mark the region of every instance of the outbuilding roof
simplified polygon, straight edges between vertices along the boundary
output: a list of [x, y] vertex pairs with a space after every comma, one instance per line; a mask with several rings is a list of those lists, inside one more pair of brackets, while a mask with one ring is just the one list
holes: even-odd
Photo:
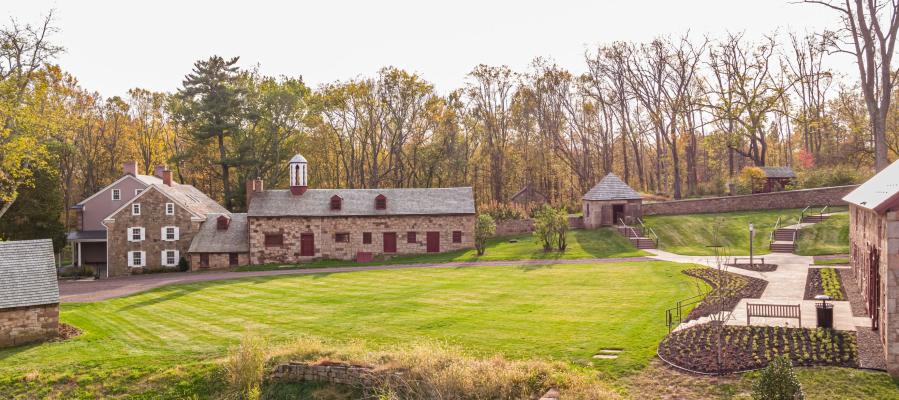
[[35, 240], [15, 241], [0, 242], [0, 309], [7, 308], [53, 304], [59, 303], [59, 295], [52, 241], [48, 239]]
[[[189, 253], [244, 253], [249, 252], [247, 220], [247, 213], [234, 213], [232, 214], [208, 214], [205, 223], [202, 224], [199, 230], [192, 240], [189, 249]], [[231, 219], [227, 229], [218, 229], [217, 219], [223, 215]]]
[[642, 199], [642, 196], [634, 190], [613, 173], [609, 173], [596, 185], [583, 196], [583, 200], [617, 200]]
[[896, 161], [875, 175], [843, 198], [844, 201], [869, 209], [882, 213], [899, 202], [899, 161]]
[[766, 166], [762, 167], [758, 167], [765, 173], [766, 178], [796, 178], [794, 171], [789, 167], [777, 167]]
[[[289, 190], [270, 190], [253, 194], [248, 212], [248, 216], [312, 216], [319, 217], [342, 216], [414, 215], [475, 214], [475, 208], [472, 187], [458, 187], [454, 188], [333, 189], [310, 189], [301, 195], [293, 195]], [[375, 208], [375, 198], [379, 195], [384, 195], [387, 200], [386, 209], [380, 210]], [[335, 194], [342, 198], [340, 210], [331, 210], [330, 200]]]

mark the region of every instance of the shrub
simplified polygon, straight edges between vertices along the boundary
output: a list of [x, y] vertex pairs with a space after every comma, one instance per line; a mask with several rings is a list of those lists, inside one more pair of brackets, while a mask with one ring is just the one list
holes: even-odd
[[185, 257], [180, 257], [178, 264], [178, 270], [182, 272], [185, 272], [189, 270], [189, 266], [188, 262]]
[[797, 175], [799, 188], [811, 188], [837, 186], [849, 185], [858, 183], [865, 180], [866, 176], [857, 169], [850, 166], [833, 166], [835, 167], [819, 168], [800, 171]]
[[759, 379], [755, 382], [752, 397], [756, 400], [799, 400], [804, 399], [804, 394], [800, 384], [794, 373], [791, 362], [786, 356], [778, 356], [761, 372]]
[[555, 246], [560, 251], [564, 251], [567, 246], [568, 221], [567, 214], [564, 209], [557, 209], [545, 204], [535, 214], [534, 235], [542, 245], [545, 252], [550, 252]]
[[480, 214], [477, 218], [475, 229], [475, 245], [478, 256], [484, 255], [487, 240], [495, 235], [496, 231], [496, 225], [494, 220], [489, 214]]
[[267, 357], [264, 339], [255, 335], [245, 335], [241, 340], [240, 344], [230, 349], [228, 358], [224, 367], [226, 380], [230, 397], [236, 399], [255, 400], [260, 398], [260, 387], [264, 376]]
[[738, 177], [737, 184], [737, 192], [743, 194], [750, 193], [754, 193], [763, 187], [766, 177], [766, 175], [761, 168], [756, 167], [747, 167], [742, 169]]

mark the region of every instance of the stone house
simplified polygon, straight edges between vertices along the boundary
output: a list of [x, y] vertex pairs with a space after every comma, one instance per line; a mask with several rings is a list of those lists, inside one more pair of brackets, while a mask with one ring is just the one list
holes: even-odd
[[894, 376], [899, 376], [899, 303], [899, 162], [895, 162], [847, 195], [842, 199], [850, 204], [850, 261], [856, 282], [866, 303], [866, 308], [871, 320], [871, 328], [878, 332], [883, 345], [888, 372]]
[[0, 347], [16, 346], [55, 338], [58, 334], [59, 294], [52, 241], [48, 239], [0, 242]]
[[618, 224], [622, 221], [628, 224], [632, 224], [642, 217], [642, 196], [634, 190], [613, 173], [610, 173], [582, 197], [582, 204], [584, 227], [590, 229]]
[[288, 163], [290, 186], [288, 190], [263, 190], [262, 180], [249, 181], [247, 185], [248, 207], [247, 218], [249, 262], [255, 264], [275, 262], [291, 263], [320, 259], [368, 260], [375, 256], [449, 251], [474, 247], [473, 237], [475, 209], [472, 189], [468, 187], [455, 188], [373, 189], [309, 189], [307, 185], [307, 161], [298, 154]]

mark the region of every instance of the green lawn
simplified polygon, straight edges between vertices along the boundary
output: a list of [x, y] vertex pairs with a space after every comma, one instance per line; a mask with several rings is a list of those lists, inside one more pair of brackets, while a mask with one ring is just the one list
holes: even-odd
[[835, 214], [826, 220], [804, 229], [800, 233], [796, 245], [796, 253], [802, 255], [813, 255], [844, 254], [849, 253], [849, 214]]
[[848, 265], [851, 260], [847, 257], [842, 257], [840, 258], [824, 259], [820, 259], [814, 260], [813, 265]]
[[[593, 230], [575, 230], [569, 231], [566, 252], [544, 252], [533, 235], [523, 235], [499, 237], [490, 240], [484, 255], [479, 257], [474, 249], [440, 253], [395, 256], [387, 260], [377, 260], [367, 263], [359, 263], [342, 260], [324, 260], [287, 266], [298, 268], [311, 268], [345, 266], [428, 263], [459, 261], [491, 261], [553, 259], [572, 259], [646, 256], [650, 254], [636, 248], [625, 238], [610, 228]], [[239, 271], [277, 269], [286, 268], [282, 263], [237, 267]]]
[[[512, 267], [481, 267], [375, 271], [283, 277], [252, 278], [171, 286], [132, 296], [94, 303], [62, 305], [61, 320], [85, 330], [83, 335], [72, 340], [0, 351], [0, 393], [45, 397], [52, 393], [64, 398], [81, 397], [87, 398], [148, 391], [145, 398], [182, 396], [198, 390], [214, 393], [217, 387], [215, 363], [247, 332], [260, 333], [276, 344], [307, 335], [341, 341], [363, 340], [372, 347], [428, 340], [443, 340], [475, 355], [503, 354], [509, 357], [565, 360], [599, 370], [610, 378], [640, 371], [654, 355], [657, 344], [666, 333], [663, 310], [696, 292], [697, 281], [680, 273], [688, 265], [660, 262], [627, 263]], [[591, 356], [603, 347], [624, 348], [621, 358], [590, 365]]]

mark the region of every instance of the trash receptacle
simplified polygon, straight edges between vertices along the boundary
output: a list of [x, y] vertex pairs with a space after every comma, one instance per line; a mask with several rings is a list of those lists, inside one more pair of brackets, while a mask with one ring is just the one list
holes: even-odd
[[832, 329], [833, 327], [833, 303], [827, 303], [827, 300], [831, 300], [831, 296], [819, 295], [814, 298], [822, 302], [816, 303], [817, 327]]

